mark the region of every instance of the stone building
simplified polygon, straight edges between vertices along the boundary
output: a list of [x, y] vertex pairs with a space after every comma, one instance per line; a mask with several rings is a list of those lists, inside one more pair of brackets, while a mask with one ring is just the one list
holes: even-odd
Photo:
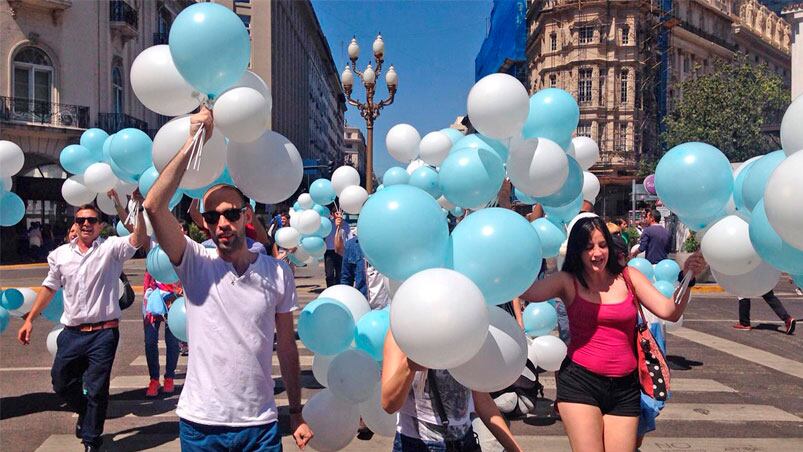
[[790, 24], [792, 28], [792, 48], [791, 53], [792, 69], [791, 98], [794, 99], [803, 94], [803, 3], [797, 3], [786, 6], [783, 12], [783, 16]]
[[349, 126], [347, 123], [344, 128], [343, 159], [343, 164], [352, 166], [358, 170], [361, 180], [365, 180], [365, 164], [366, 140], [361, 130], [357, 127]]

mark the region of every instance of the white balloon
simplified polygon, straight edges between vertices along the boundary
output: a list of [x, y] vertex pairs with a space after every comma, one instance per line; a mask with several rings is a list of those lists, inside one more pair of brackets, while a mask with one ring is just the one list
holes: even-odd
[[329, 298], [339, 301], [345, 305], [351, 313], [355, 323], [364, 315], [372, 310], [365, 296], [357, 289], [351, 286], [340, 284], [326, 288], [319, 296], [319, 298]]
[[214, 109], [214, 118], [215, 128], [231, 140], [243, 143], [249, 143], [258, 139], [269, 126], [270, 114], [270, 107], [267, 101], [257, 90], [247, 87], [237, 87], [228, 90], [220, 95], [215, 102]]
[[531, 196], [548, 196], [558, 191], [566, 181], [569, 173], [569, 162], [565, 152], [558, 144], [550, 140], [542, 138], [530, 138], [517, 143], [511, 148], [507, 166], [508, 174], [513, 185], [523, 192]]
[[[769, 221], [773, 228], [784, 241], [794, 247], [803, 250], [803, 213], [801, 197], [803, 190], [803, 152], [796, 152], [782, 161], [771, 174], [764, 193], [765, 210]], [[797, 129], [803, 128], [800, 124], [796, 124]], [[796, 101], [800, 100], [800, 96]]]
[[484, 342], [478, 353], [467, 362], [457, 367], [449, 369], [449, 373], [462, 385], [474, 390], [482, 392], [492, 392], [504, 389], [514, 383], [521, 375], [526, 365], [528, 352], [527, 340], [524, 333], [514, 318], [506, 311], [496, 306], [488, 306], [488, 315], [490, 323], [489, 330]]
[[298, 198], [299, 203], [303, 209], [311, 209], [314, 205], [315, 204], [310, 194], [306, 193], [302, 193]]
[[299, 261], [305, 263], [309, 261], [312, 257], [301, 247], [298, 247], [294, 253], [293, 254]]
[[419, 144], [419, 155], [421, 160], [426, 163], [433, 166], [439, 166], [447, 157], [452, 146], [451, 139], [445, 133], [438, 131], [428, 133], [422, 138]]
[[803, 129], [800, 124], [803, 124], [803, 95], [798, 95], [787, 109], [783, 117], [780, 128], [780, 137], [783, 150], [787, 156], [791, 156], [799, 151], [803, 150]]
[[351, 214], [359, 214], [368, 197], [367, 191], [362, 187], [358, 185], [353, 185], [346, 188], [339, 194], [340, 206], [344, 212]]
[[330, 366], [332, 361], [336, 355], [320, 355], [316, 354], [313, 358], [312, 371], [315, 378], [323, 387], [328, 387], [327, 379], [328, 377], [328, 370]]
[[252, 71], [246, 71], [238, 82], [236, 82], [232, 88], [237, 87], [246, 87], [251, 88], [259, 92], [263, 96], [267, 103], [269, 113], [272, 107], [272, 96], [270, 88], [264, 80]]
[[407, 173], [411, 175], [416, 170], [421, 167], [426, 165], [426, 161], [425, 163], [424, 160], [420, 159], [416, 159], [409, 163], [406, 169]]
[[598, 195], [600, 191], [600, 183], [597, 177], [592, 173], [584, 170], [583, 176], [584, 174], [583, 186], [582, 191], [584, 200], [588, 201], [592, 204], [594, 204]]
[[729, 275], [723, 274], [712, 268], [712, 274], [719, 285], [729, 293], [738, 297], [750, 298], [751, 297], [759, 297], [771, 290], [775, 288], [780, 278], [781, 271], [762, 261], [759, 266], [747, 273], [738, 275]]
[[[298, 212], [296, 212], [290, 214], [289, 223], [290, 227], [295, 229], [298, 230], [299, 220], [300, 220], [300, 216]], [[295, 212], [292, 210], [291, 208], [291, 212]]]
[[1, 177], [2, 181], [2, 189], [0, 189], [0, 193], [6, 192], [10, 192], [12, 190], [13, 184], [12, 180], [10, 176], [6, 176], [8, 177]]
[[24, 300], [22, 305], [18, 308], [14, 310], [9, 310], [10, 314], [16, 317], [22, 317], [30, 312], [37, 296], [37, 292], [30, 288], [27, 287], [23, 288], [16, 289], [21, 292]]
[[319, 229], [321, 225], [321, 219], [320, 215], [317, 211], [313, 210], [305, 210], [298, 215], [298, 222], [297, 229], [303, 234], [307, 235], [315, 233]]
[[50, 331], [47, 336], [46, 341], [46, 346], [48, 351], [50, 352], [51, 356], [55, 358], [57, 351], [57, 340], [59, 335], [63, 330], [65, 326], [62, 324], [56, 324]]
[[139, 185], [130, 183], [119, 179], [115, 185], [114, 189], [121, 198], [121, 202], [125, 203], [126, 196], [132, 195], [135, 190]]
[[378, 385], [371, 398], [359, 404], [359, 411], [364, 423], [371, 431], [380, 436], [387, 437], [394, 437], [396, 433], [398, 414], [389, 414], [381, 407], [381, 385]]
[[591, 138], [584, 136], [579, 136], [572, 139], [571, 144], [568, 150], [568, 154], [575, 158], [582, 169], [585, 171], [592, 167], [599, 160], [599, 148], [597, 143]]
[[[293, 227], [282, 227], [277, 230], [275, 234], [275, 240], [277, 245], [281, 247], [286, 249], [290, 249], [298, 247], [301, 234], [298, 230]], [[294, 219], [291, 217], [291, 223]]]
[[380, 378], [380, 369], [378, 363], [372, 359], [370, 355], [360, 350], [351, 349], [342, 352], [334, 357], [327, 372], [327, 381], [329, 390], [337, 397], [346, 401], [357, 404], [369, 400], [379, 386]]
[[345, 165], [336, 169], [331, 176], [331, 183], [338, 197], [346, 187], [360, 185], [360, 176], [357, 170], [351, 166]]
[[395, 159], [403, 163], [407, 163], [417, 158], [419, 150], [419, 144], [421, 140], [419, 132], [412, 126], [408, 124], [397, 124], [392, 127], [386, 135], [385, 142], [388, 153]]
[[96, 199], [96, 203], [98, 207], [104, 214], [113, 216], [117, 216], [117, 211], [113, 200], [104, 193], [98, 193]]
[[713, 224], [701, 240], [701, 250], [709, 266], [722, 274], [733, 275], [738, 275], [747, 273], [759, 266], [762, 261], [753, 247], [749, 237], [749, 224], [738, 216], [730, 215]]
[[561, 364], [565, 357], [567, 352], [567, 346], [561, 339], [555, 336], [548, 335], [535, 338], [530, 342], [528, 353], [529, 359], [538, 366], [548, 371], [556, 371], [560, 369]]
[[504, 139], [521, 133], [529, 112], [529, 97], [526, 89], [519, 80], [507, 74], [495, 73], [480, 79], [472, 88], [468, 96], [467, 105], [467, 112], [473, 126], [482, 134], [492, 138]]
[[[223, 171], [226, 163], [227, 143], [222, 133], [213, 133], [212, 137], [205, 143], [203, 147], [198, 170], [193, 166], [187, 168], [179, 184], [180, 188], [197, 189], [205, 186], [216, 180]], [[190, 128], [190, 116], [186, 115], [172, 119], [160, 128], [153, 140], [152, 153], [153, 164], [157, 171], [162, 172], [168, 164], [183, 146], [189, 136]]]
[[61, 192], [63, 197], [68, 204], [78, 207], [82, 205], [91, 203], [97, 194], [85, 185], [84, 182], [83, 175], [74, 175], [65, 180], [62, 186]]
[[0, 177], [10, 177], [18, 173], [24, 167], [24, 154], [21, 148], [16, 144], [10, 141], [4, 140], [0, 140]]
[[157, 45], [146, 49], [139, 54], [132, 64], [130, 74], [130, 82], [136, 96], [147, 108], [165, 116], [175, 116], [185, 114], [192, 111], [200, 105], [199, 94], [194, 89], [179, 73], [172, 59], [168, 45]]
[[[480, 351], [487, 335], [489, 320], [484, 298], [478, 287], [467, 277], [453, 270], [442, 268], [423, 270], [408, 278], [398, 289], [391, 303], [390, 326], [394, 337], [399, 346], [414, 362], [431, 369], [450, 369], [464, 364]], [[459, 319], [455, 317], [455, 313], [459, 313]]]
[[302, 416], [314, 433], [313, 438], [309, 441], [309, 446], [318, 451], [325, 452], [343, 450], [356, 437], [359, 421], [359, 411], [356, 405], [342, 400], [334, 396], [330, 390], [324, 388], [307, 401], [302, 410]]
[[84, 173], [84, 185], [95, 193], [105, 193], [114, 188], [118, 180], [109, 164], [104, 162], [96, 162], [87, 167]]
[[303, 161], [296, 147], [287, 138], [273, 131], [267, 131], [257, 140], [251, 143], [229, 142], [227, 157], [228, 169], [233, 180], [245, 195], [263, 204], [276, 204], [289, 198], [297, 189], [303, 178]]

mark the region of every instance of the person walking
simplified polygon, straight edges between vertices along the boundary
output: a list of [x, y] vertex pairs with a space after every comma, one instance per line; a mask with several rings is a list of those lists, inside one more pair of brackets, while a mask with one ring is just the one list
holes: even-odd
[[[174, 301], [184, 294], [180, 283], [170, 284], [159, 282], [146, 271], [144, 275], [144, 298], [142, 311], [145, 346], [145, 355], [149, 373], [150, 381], [145, 393], [146, 397], [155, 397], [159, 395], [160, 389], [163, 394], [169, 395], [174, 393], [175, 387], [174, 379], [180, 351], [179, 341], [172, 333], [167, 322], [167, 312]], [[159, 383], [160, 367], [158, 341], [160, 324], [164, 324], [164, 334], [166, 350], [165, 373], [162, 387]]]
[[[780, 299], [775, 295], [773, 289], [761, 296], [764, 300], [781, 320], [784, 322], [784, 330], [787, 335], [791, 335], [795, 332], [796, 320], [786, 310]], [[751, 302], [751, 298], [739, 298], [739, 322], [733, 325], [734, 329], [747, 331], [752, 330], [750, 319]]]
[[[68, 243], [59, 247], [48, 256], [49, 272], [29, 314], [18, 333], [18, 339], [24, 344], [29, 344], [33, 328], [32, 323], [47, 306], [58, 290], [62, 287], [64, 312], [60, 322], [66, 326], [57, 338], [58, 346], [51, 373], [54, 391], [64, 398], [71, 410], [79, 414], [74, 434], [82, 440], [86, 451], [99, 451], [108, 403], [110, 376], [119, 339], [118, 329], [120, 314], [118, 282], [125, 261], [131, 258], [147, 239], [142, 211], [137, 212], [137, 226], [129, 237], [110, 237], [105, 240], [99, 237], [103, 225], [99, 209], [91, 204], [78, 207], [75, 217], [78, 235]], [[133, 195], [141, 200], [139, 193]]]
[[330, 231], [329, 235], [325, 238], [326, 250], [324, 255], [325, 277], [327, 287], [339, 284], [341, 279], [341, 268], [343, 264], [343, 257], [344, 251], [342, 247], [338, 247], [336, 243], [346, 243], [348, 235], [342, 225], [342, 215], [340, 211], [335, 211], [330, 217], [335, 227]]
[[234, 185], [216, 184], [204, 193], [202, 219], [215, 245], [215, 249], [208, 249], [183, 235], [175, 218], [170, 214], [168, 204], [187, 168], [194, 134], [203, 126], [207, 141], [213, 134], [213, 113], [203, 106], [200, 112], [191, 116], [191, 129], [186, 142], [156, 180], [144, 203], [160, 246], [174, 265], [185, 292], [187, 333], [190, 351], [186, 378], [176, 411], [179, 417], [179, 436], [182, 450], [186, 452], [211, 450], [282, 451], [271, 366], [275, 332], [277, 339], [276, 349], [289, 405], [291, 431], [297, 445], [303, 449], [313, 434], [301, 416], [300, 373], [299, 358], [293, 322], [293, 311], [298, 308], [293, 274], [287, 264], [268, 255], [251, 251], [246, 245], [245, 228], [253, 220], [247, 198]]
[[665, 227], [659, 224], [661, 220], [661, 213], [656, 209], [652, 209], [647, 211], [645, 222], [646, 226], [641, 234], [638, 246], [633, 249], [631, 253], [631, 257], [635, 257], [641, 252], [645, 252], [645, 258], [654, 265], [662, 260], [666, 259], [670, 250], [672, 243], [670, 234]]
[[[614, 241], [600, 217], [579, 218], [569, 234], [566, 257], [561, 271], [533, 284], [520, 298], [530, 301], [545, 301], [559, 296], [566, 304], [572, 337], [567, 354], [557, 377], [557, 404], [572, 450], [635, 451], [640, 405], [640, 390], [635, 349], [636, 325], [639, 302], [659, 318], [674, 321], [680, 318], [688, 303], [690, 291], [680, 287], [672, 299], [663, 296], [641, 272], [629, 271], [611, 250]], [[705, 269], [705, 263], [701, 254], [695, 253], [686, 260], [683, 271], [697, 275]]]

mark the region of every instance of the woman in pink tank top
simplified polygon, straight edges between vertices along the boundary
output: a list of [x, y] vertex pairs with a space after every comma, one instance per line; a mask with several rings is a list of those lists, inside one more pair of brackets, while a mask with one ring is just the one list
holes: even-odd
[[[677, 294], [671, 299], [663, 296], [641, 272], [629, 269], [608, 249], [613, 239], [599, 216], [579, 219], [569, 232], [566, 257], [561, 271], [543, 280], [536, 281], [520, 298], [529, 301], [544, 301], [557, 297], [561, 298], [567, 306], [571, 339], [566, 358], [557, 377], [557, 405], [573, 451], [635, 451], [638, 420], [640, 412], [640, 387], [637, 374], [637, 360], [634, 347], [637, 317], [636, 298], [657, 317], [676, 322], [682, 314], [689, 300], [689, 290]], [[701, 273], [707, 264], [697, 252], [686, 261], [683, 272]], [[630, 293], [624, 279], [625, 272], [629, 276], [635, 293]]]

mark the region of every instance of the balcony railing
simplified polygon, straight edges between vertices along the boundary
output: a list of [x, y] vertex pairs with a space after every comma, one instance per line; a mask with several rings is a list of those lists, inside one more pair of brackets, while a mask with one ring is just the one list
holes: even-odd
[[138, 27], [138, 14], [136, 9], [123, 0], [110, 0], [110, 22], [123, 22], [136, 30]]
[[30, 123], [61, 127], [80, 128], [85, 129], [89, 127], [89, 107], [76, 105], [37, 101], [24, 98], [19, 98], [0, 96], [0, 121], [5, 122]]
[[147, 133], [149, 132], [148, 123], [139, 119], [123, 113], [99, 113], [96, 126], [110, 134], [115, 133], [126, 128], [134, 128], [139, 129]]
[[679, 23], [680, 27], [698, 36], [722, 47], [734, 52], [737, 50], [737, 46], [735, 44], [728, 42], [724, 39], [717, 36], [689, 23], [689, 22], [684, 20], [680, 20]]

